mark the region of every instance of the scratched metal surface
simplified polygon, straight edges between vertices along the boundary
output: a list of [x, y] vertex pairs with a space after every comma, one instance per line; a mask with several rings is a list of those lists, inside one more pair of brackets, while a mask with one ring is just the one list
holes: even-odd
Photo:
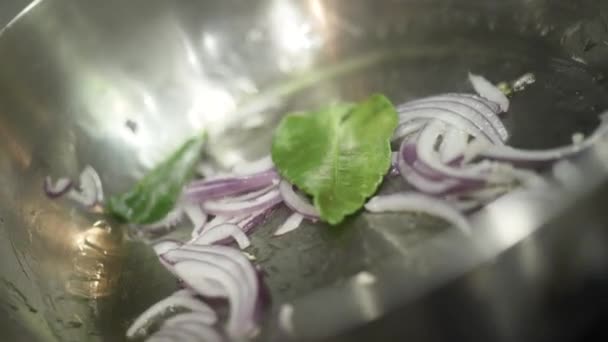
[[[536, 75], [536, 83], [513, 97], [510, 113], [504, 118], [515, 146], [538, 148], [568, 143], [573, 132], [589, 133], [597, 123], [596, 115], [608, 107], [605, 72], [608, 48], [602, 13], [593, 0], [557, 6], [544, 1], [517, 2], [395, 1], [278, 2], [206, 1], [42, 1], [0, 34], [0, 191], [2, 296], [7, 319], [23, 323], [40, 341], [120, 341], [130, 320], [155, 301], [170, 293], [177, 286], [146, 246], [134, 240], [124, 242], [127, 255], [113, 261], [104, 291], [110, 294], [94, 301], [71, 296], [65, 289], [83, 261], [73, 254], [78, 248], [76, 237], [87, 232], [95, 217], [86, 216], [72, 206], [49, 202], [39, 190], [44, 175], [76, 174], [87, 163], [98, 169], [109, 193], [120, 191], [190, 134], [205, 127], [212, 135], [207, 160], [223, 167], [267, 152], [273, 126], [285, 111], [309, 108], [336, 100], [355, 100], [374, 92], [383, 92], [396, 103], [421, 96], [449, 91], [472, 91], [465, 80], [468, 70], [483, 74], [495, 81], [511, 80], [529, 71]], [[337, 228], [309, 224], [282, 238], [269, 237], [286, 213], [280, 210], [254, 234], [252, 252], [267, 273], [274, 304], [305, 299], [319, 290], [345, 283], [358, 271], [382, 269], [383, 261], [398, 258], [404, 261], [403, 276], [432, 272], [432, 263], [418, 258], [408, 265], [409, 252], [433, 239], [454, 232], [441, 221], [417, 215], [358, 215]], [[387, 193], [403, 186], [398, 179], [389, 179], [382, 189]], [[135, 133], [124, 124], [128, 119], [138, 123]], [[328, 328], [324, 333], [330, 335], [338, 332]]]

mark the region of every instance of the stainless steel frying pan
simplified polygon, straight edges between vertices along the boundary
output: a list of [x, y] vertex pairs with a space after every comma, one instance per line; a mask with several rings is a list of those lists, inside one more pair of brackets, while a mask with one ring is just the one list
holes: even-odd
[[[373, 92], [385, 93], [396, 103], [434, 93], [470, 90], [465, 77], [470, 70], [496, 81], [509, 81], [531, 71], [537, 82], [513, 97], [505, 122], [517, 147], [544, 148], [568, 143], [573, 132], [589, 133], [597, 123], [597, 115], [608, 107], [608, 5], [605, 1], [347, 0], [182, 1], [160, 0], [49, 0], [32, 2], [0, 32], [0, 329], [4, 341], [122, 341], [129, 322], [141, 311], [176, 288], [175, 280], [162, 269], [148, 247], [123, 233], [122, 228], [94, 225], [102, 217], [86, 214], [65, 202], [48, 200], [40, 190], [44, 175], [76, 175], [83, 166], [91, 164], [100, 172], [108, 194], [123, 190], [192, 133], [205, 128], [212, 138], [205, 159], [219, 169], [266, 154], [274, 124], [287, 111], [311, 108], [337, 100], [357, 100]], [[251, 251], [266, 271], [274, 305], [259, 340], [286, 340], [277, 330], [276, 309], [283, 302], [294, 303], [295, 339], [360, 340], [411, 338], [418, 340], [474, 339], [508, 341], [569, 339], [589, 331], [605, 306], [608, 245], [604, 204], [608, 166], [607, 141], [575, 161], [578, 176], [569, 187], [548, 187], [535, 192], [516, 191], [474, 215], [475, 233], [467, 237], [440, 221], [417, 215], [359, 215], [337, 228], [310, 224], [283, 238], [270, 238], [271, 232], [287, 213], [280, 212], [255, 234]], [[5, 0], [0, 6], [0, 19], [8, 20], [23, 1]]]

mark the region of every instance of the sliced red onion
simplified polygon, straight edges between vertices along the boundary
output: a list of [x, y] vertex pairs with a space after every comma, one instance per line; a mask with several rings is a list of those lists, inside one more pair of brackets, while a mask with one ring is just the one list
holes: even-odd
[[166, 312], [167, 310], [179, 307], [187, 309], [197, 313], [199, 316], [204, 317], [208, 320], [209, 324], [214, 324], [217, 320], [217, 315], [209, 306], [197, 299], [191, 297], [179, 296], [169, 296], [153, 305], [136, 318], [126, 333], [126, 336], [130, 338], [134, 337], [141, 329], [150, 324], [152, 320]]
[[469, 223], [465, 216], [447, 202], [442, 200], [418, 193], [408, 192], [383, 196], [375, 196], [368, 201], [365, 206], [366, 210], [376, 213], [381, 212], [402, 212], [407, 211], [418, 212], [422, 212], [432, 216], [436, 216], [441, 218], [460, 229], [467, 234], [471, 232], [471, 228]]
[[471, 83], [476, 92], [481, 96], [485, 98], [498, 104], [503, 112], [507, 112], [509, 107], [509, 101], [502, 91], [493, 84], [483, 77], [475, 74], [469, 73], [468, 76]]
[[[446, 180], [445, 175], [430, 168], [425, 164], [418, 159], [416, 142], [412, 142], [412, 140], [408, 139], [404, 139], [400, 148], [400, 156], [403, 160], [409, 167], [413, 169], [422, 176], [429, 180], [437, 181], [441, 181]], [[428, 153], [437, 154], [433, 151]], [[439, 159], [438, 154], [435, 158]]]
[[[415, 158], [415, 146], [410, 144], [407, 140], [403, 140], [400, 156], [401, 156], [398, 162], [399, 172], [405, 180], [408, 183], [418, 190], [425, 193], [430, 194], [439, 195], [447, 193], [451, 190], [456, 188], [463, 183], [453, 179], [439, 179], [435, 180], [424, 177], [426, 176], [419, 172], [413, 167]], [[414, 157], [411, 161], [413, 165], [409, 165], [404, 156], [409, 151], [413, 149], [412, 153]], [[411, 149], [407, 148], [411, 146]]]
[[215, 215], [230, 216], [234, 216], [248, 214], [281, 202], [282, 200], [278, 189], [273, 189], [267, 193], [253, 200], [237, 202], [215, 201], [207, 201], [202, 204], [203, 210], [207, 213]]
[[244, 233], [238, 225], [234, 224], [221, 224], [210, 228], [201, 234], [197, 238], [192, 239], [190, 243], [194, 244], [207, 245], [213, 244], [231, 238], [238, 244], [239, 248], [244, 249], [250, 246], [250, 241], [246, 234]]
[[282, 180], [279, 186], [280, 193], [283, 200], [288, 207], [292, 210], [312, 220], [318, 220], [320, 217], [318, 210], [311, 204], [309, 200], [299, 194], [293, 189], [293, 185], [286, 181], [287, 180]]
[[198, 295], [193, 291], [191, 289], [185, 288], [186, 289], [182, 289], [178, 290], [171, 295], [176, 296], [183, 296], [190, 297]]
[[166, 239], [168, 240], [162, 240], [157, 242], [152, 246], [156, 254], [159, 255], [163, 254], [168, 251], [174, 249], [179, 248], [182, 244], [182, 243], [176, 240], [172, 240]]
[[481, 162], [469, 167], [461, 167], [457, 168], [443, 164], [434, 149], [434, 147], [440, 137], [446, 130], [445, 124], [441, 121], [435, 120], [427, 125], [420, 134], [416, 146], [416, 150], [419, 160], [432, 170], [446, 178], [451, 178], [464, 181], [493, 182], [512, 182], [514, 177], [513, 172], [513, 168], [508, 165], [488, 162]]
[[486, 107], [492, 112], [496, 114], [504, 113], [504, 112], [498, 103], [495, 102], [482, 97], [475, 94], [463, 93], [457, 94], [459, 93], [449, 93], [445, 95], [452, 95], [456, 96], [460, 98], [468, 98], [474, 100], [479, 103], [483, 104]]
[[86, 207], [92, 207], [99, 203], [103, 202], [103, 191], [100, 178], [95, 169], [87, 165], [80, 174], [78, 189], [72, 188], [68, 193], [68, 197]]
[[[399, 112], [402, 113], [411, 113], [412, 111], [430, 108], [441, 110], [451, 113], [456, 113], [469, 121], [482, 131], [496, 144], [503, 144], [503, 141], [507, 139], [508, 136], [501, 122], [500, 125], [504, 130], [503, 132], [498, 128], [485, 116], [474, 107], [467, 104], [457, 101], [451, 100], [438, 100], [430, 102], [422, 102], [415, 104], [406, 104], [400, 107]], [[496, 118], [500, 123], [500, 120], [497, 116]]]
[[264, 188], [274, 184], [278, 184], [279, 180], [278, 174], [273, 170], [247, 176], [243, 176], [203, 181], [196, 181], [187, 186], [184, 191], [184, 197], [187, 201], [198, 202], [230, 196]]
[[[256, 271], [252, 265], [247, 259], [244, 254], [233, 248], [222, 246], [214, 246], [192, 245], [187, 244], [178, 250], [173, 250], [161, 256], [169, 265], [174, 264], [182, 260], [198, 260], [216, 264], [222, 267], [234, 277], [240, 279], [239, 286], [243, 286], [246, 288], [240, 288], [244, 291], [244, 296], [249, 299], [241, 303], [245, 305], [251, 301], [255, 304], [260, 288]], [[199, 282], [202, 286], [203, 281], [206, 284], [204, 292], [199, 291], [200, 294], [212, 297], [219, 296], [226, 297], [228, 293], [226, 288], [218, 279], [200, 279]], [[245, 306], [245, 311], [256, 309], [253, 307]], [[187, 283], [189, 279], [184, 279]]]
[[223, 340], [219, 333], [215, 329], [194, 313], [189, 313], [185, 314], [181, 314], [173, 317], [164, 322], [163, 326], [161, 327], [161, 331], [170, 328], [180, 329], [189, 331], [196, 337], [195, 341], [200, 342], [202, 341], [207, 342], [214, 342]]
[[[200, 258], [200, 253], [193, 251], [189, 251], [181, 248], [176, 250], [172, 250], [159, 256], [160, 263], [167, 268], [167, 270], [175, 276], [179, 278], [179, 275], [175, 272], [174, 266], [177, 261], [176, 257], [181, 257], [180, 261], [186, 258]], [[203, 279], [199, 281], [205, 284], [205, 292], [202, 293], [197, 290], [190, 288], [191, 291], [195, 291], [198, 295], [202, 295], [208, 298], [226, 298], [228, 295], [226, 290], [223, 284], [213, 279]], [[188, 282], [182, 279], [186, 283]]]
[[246, 162], [235, 166], [232, 170], [234, 174], [239, 175], [247, 175], [261, 172], [269, 170], [274, 167], [271, 156], [269, 155], [252, 162]]
[[194, 227], [194, 228], [191, 235], [193, 239], [194, 238], [198, 236], [203, 232], [208, 229], [215, 226], [226, 222], [231, 223], [238, 222], [238, 221], [235, 217], [231, 218], [226, 216], [215, 216], [214, 218], [202, 226]]
[[[544, 150], [525, 150], [514, 148], [507, 146], [498, 146], [486, 145], [481, 150], [476, 153], [480, 157], [498, 160], [506, 161], [517, 164], [525, 163], [524, 164], [548, 162], [554, 161], [575, 156], [596, 144], [598, 140], [608, 132], [608, 124], [602, 123], [594, 133], [579, 143], [567, 146]], [[469, 152], [470, 155], [476, 152]], [[471, 147], [475, 148], [476, 146]]]
[[200, 315], [196, 312], [190, 312], [186, 313], [182, 313], [167, 319], [163, 324], [163, 327], [170, 327], [179, 326], [183, 324], [189, 324], [193, 323], [201, 325], [205, 325], [214, 324], [214, 322], [210, 322], [207, 316]]
[[50, 176], [46, 176], [44, 180], [43, 187], [45, 193], [48, 197], [52, 198], [56, 198], [60, 197], [66, 193], [71, 189], [73, 183], [70, 179], [65, 177], [59, 178], [54, 182], [52, 180]]
[[[96, 190], [96, 199], [97, 203], [103, 203], [104, 199], [104, 195], [102, 182], [100, 177], [96, 170], [92, 167], [88, 165], [83, 169], [83, 174], [86, 174], [86, 177], [89, 178], [92, 183], [93, 183]], [[81, 179], [83, 176], [81, 173]], [[82, 179], [81, 180], [82, 183]]]
[[454, 160], [463, 154], [468, 144], [468, 134], [465, 132], [456, 128], [449, 128], [445, 133], [441, 144], [439, 148], [440, 158], [441, 161], [446, 164]]
[[304, 216], [297, 212], [292, 214], [291, 214], [281, 226], [275, 231], [273, 235], [276, 236], [280, 236], [299, 228], [304, 218]]
[[198, 227], [202, 227], [207, 221], [207, 214], [204, 213], [199, 203], [187, 203], [183, 205], [183, 209], [186, 215], [190, 220], [195, 228]]
[[435, 102], [457, 102], [471, 107], [485, 117], [487, 121], [491, 124], [501, 137], [503, 141], [507, 140], [509, 135], [506, 128], [497, 114], [501, 111], [500, 107], [495, 103], [472, 94], [465, 94], [449, 93], [447, 94], [441, 94], [408, 102], [398, 107], [398, 111], [405, 107], [412, 105], [427, 104]]
[[406, 109], [399, 112], [400, 122], [407, 122], [416, 119], [421, 119], [438, 120], [446, 123], [464, 131], [478, 139], [490, 141], [495, 144], [503, 144], [502, 140], [496, 134], [493, 130], [479, 128], [477, 123], [476, 123], [469, 118], [462, 116], [461, 113], [446, 109], [434, 107], [426, 107], [422, 108], [418, 108]]
[[256, 272], [252, 264], [242, 252], [233, 248], [224, 246], [219, 246], [215, 245], [213, 246], [191, 245], [184, 245], [181, 250], [195, 251], [201, 253], [207, 253], [221, 255], [234, 261], [238, 263], [240, 267], [241, 271], [245, 276], [249, 283], [257, 283], [257, 277]]
[[268, 206], [260, 210], [255, 212], [250, 215], [245, 219], [239, 222], [238, 224], [245, 233], [249, 233], [252, 229], [262, 224], [270, 215], [278, 205], [280, 202], [278, 203], [272, 203]]
[[[475, 94], [465, 93], [443, 93], [445, 94], [434, 95], [422, 98], [420, 98], [408, 101], [406, 104], [412, 104], [416, 103], [433, 101], [438, 100], [446, 100], [444, 99], [457, 100], [468, 101], [467, 103], [477, 108], [482, 112], [485, 113], [489, 111], [495, 114], [498, 114], [502, 112], [502, 110], [499, 105], [495, 102], [486, 99]], [[402, 106], [401, 104], [398, 108]]]
[[273, 180], [278, 178], [278, 173], [272, 169], [267, 170], [252, 174], [242, 175], [229, 174], [214, 178], [208, 179], [195, 180], [188, 185], [188, 188], [203, 188], [218, 185], [224, 185], [228, 183], [240, 183], [245, 182], [249, 184], [262, 182], [265, 183], [271, 183]]
[[204, 294], [206, 290], [206, 283], [200, 281], [206, 279], [212, 279], [222, 284], [228, 294], [228, 298], [231, 308], [227, 325], [227, 331], [229, 335], [235, 338], [240, 338], [248, 336], [255, 327], [252, 316], [255, 305], [255, 297], [246, 295], [247, 288], [241, 285], [241, 280], [230, 274], [230, 272], [214, 263], [198, 260], [185, 260], [176, 263], [173, 267], [177, 275], [199, 293]]
[[399, 125], [395, 131], [391, 139], [392, 141], [396, 141], [410, 135], [415, 133], [421, 129], [426, 125], [427, 119], [419, 119], [405, 122]]
[[159, 331], [153, 335], [155, 339], [159, 339], [163, 340], [166, 338], [174, 342], [196, 342], [200, 341], [197, 333], [191, 330], [187, 330], [180, 328], [166, 328]]
[[277, 183], [264, 188], [239, 195], [218, 199], [218, 201], [229, 203], [230, 202], [239, 202], [251, 200], [259, 197], [277, 188]]

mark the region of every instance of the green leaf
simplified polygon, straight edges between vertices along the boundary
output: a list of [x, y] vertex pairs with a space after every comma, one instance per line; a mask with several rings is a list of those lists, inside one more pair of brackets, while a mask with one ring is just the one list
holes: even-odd
[[129, 192], [110, 198], [106, 210], [118, 218], [129, 223], [146, 224], [155, 222], [164, 218], [174, 206], [186, 182], [192, 177], [195, 166], [200, 158], [206, 135], [190, 139], [186, 142], [167, 159], [152, 170], [132, 188]]
[[313, 197], [314, 206], [319, 210], [322, 219], [331, 224], [338, 224], [348, 215], [353, 213], [362, 207], [366, 198], [374, 193], [390, 166], [391, 160], [390, 140], [398, 121], [397, 114], [393, 106], [387, 98], [381, 95], [374, 95], [359, 104], [338, 104], [314, 112], [294, 114], [284, 117], [275, 133], [272, 145], [272, 159], [280, 174], [299, 188]]

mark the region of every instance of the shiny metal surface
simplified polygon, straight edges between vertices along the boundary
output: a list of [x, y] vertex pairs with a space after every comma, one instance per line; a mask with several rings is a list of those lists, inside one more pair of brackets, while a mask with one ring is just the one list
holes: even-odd
[[[66, 203], [46, 200], [40, 186], [44, 175], [75, 175], [88, 163], [100, 172], [108, 194], [124, 189], [182, 141], [201, 128], [209, 131], [212, 140], [205, 159], [220, 168], [267, 153], [273, 125], [287, 111], [314, 107], [335, 100], [356, 100], [373, 92], [384, 92], [395, 102], [438, 92], [469, 90], [465, 77], [469, 70], [487, 75], [491, 80], [512, 80], [529, 71], [536, 75], [537, 83], [514, 97], [510, 113], [505, 120], [515, 145], [535, 148], [567, 143], [575, 130], [587, 133], [597, 124], [596, 115], [608, 107], [605, 73], [608, 69], [607, 6], [597, 1], [579, 1], [560, 4], [550, 1], [278, 1], [117, 1], [39, 0], [0, 32], [0, 229], [1, 323], [13, 341], [120, 341], [130, 319], [176, 287], [175, 281], [159, 266], [152, 252], [138, 241], [114, 237], [116, 227], [104, 232], [92, 224], [102, 218], [84, 214]], [[415, 215], [359, 215], [338, 228], [309, 225], [283, 238], [268, 237], [286, 213], [279, 213], [255, 234], [251, 251], [269, 274], [268, 281], [275, 305], [260, 339], [286, 339], [277, 335], [274, 312], [282, 302], [294, 302], [296, 338], [326, 338], [365, 324], [490, 260], [523, 240], [605, 180], [604, 152], [602, 148], [578, 162], [584, 181], [573, 193], [543, 192], [554, 197], [518, 193], [502, 199], [473, 218], [478, 230], [469, 238], [437, 221]], [[111, 257], [98, 257], [82, 244], [89, 236], [100, 236], [96, 243]], [[34, 337], [13, 334], [14, 326], [22, 326]], [[376, 278], [357, 275], [364, 270]], [[389, 182], [384, 191], [398, 186]]]

